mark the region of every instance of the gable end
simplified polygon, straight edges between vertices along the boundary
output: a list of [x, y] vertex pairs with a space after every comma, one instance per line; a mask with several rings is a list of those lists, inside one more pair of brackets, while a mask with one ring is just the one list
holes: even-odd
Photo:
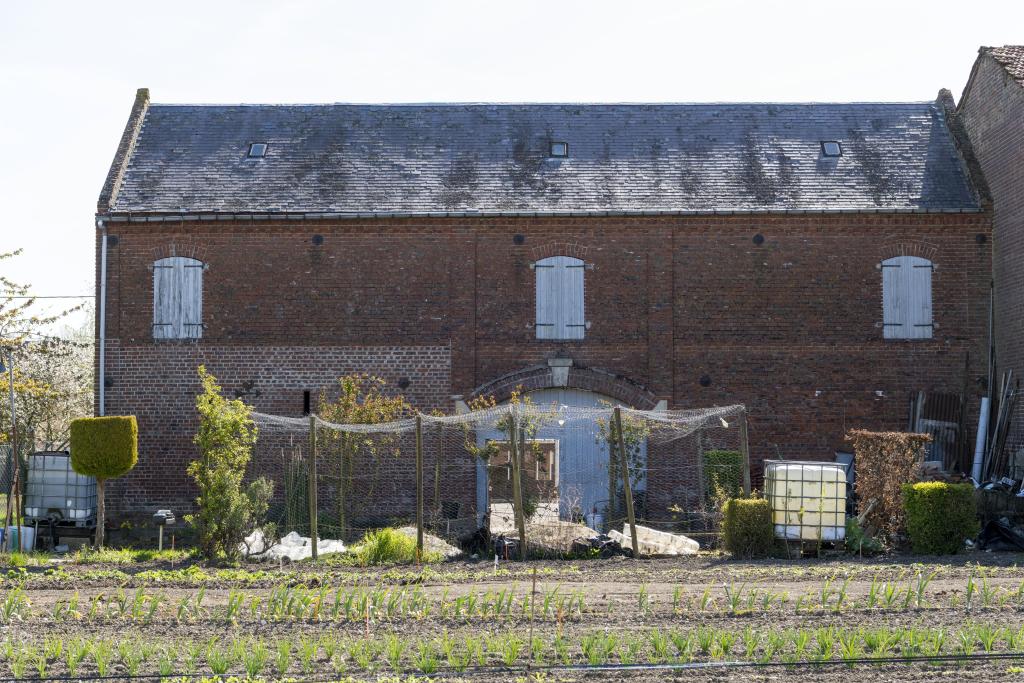
[[116, 199], [129, 160], [150, 104], [150, 94], [148, 88], [139, 88], [132, 109], [99, 197], [97, 205], [97, 213], [107, 213]]

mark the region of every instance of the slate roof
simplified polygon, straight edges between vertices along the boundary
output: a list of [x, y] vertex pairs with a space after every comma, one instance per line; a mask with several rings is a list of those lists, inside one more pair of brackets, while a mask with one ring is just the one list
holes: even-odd
[[1010, 45], [999, 47], [986, 47], [982, 48], [982, 52], [991, 55], [1015, 80], [1024, 85], [1024, 45]]
[[[149, 105], [121, 176], [109, 213], [257, 213], [278, 212], [371, 213], [497, 212], [502, 213], [680, 211], [843, 210], [976, 210], [978, 205], [940, 106], [934, 102], [916, 103], [802, 104], [671, 104]], [[822, 156], [821, 141], [839, 140], [844, 154], [836, 159]], [[570, 155], [563, 159], [549, 157], [551, 141], [567, 141]], [[265, 159], [246, 158], [250, 142], [269, 143]]]

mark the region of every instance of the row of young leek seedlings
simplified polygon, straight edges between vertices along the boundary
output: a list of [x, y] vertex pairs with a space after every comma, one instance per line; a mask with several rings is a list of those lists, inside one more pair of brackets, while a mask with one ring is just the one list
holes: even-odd
[[[972, 609], [1018, 607], [1024, 605], [1024, 581], [1012, 589], [990, 583], [987, 577], [970, 575], [963, 593], [949, 592], [946, 605], [929, 600], [927, 589], [935, 575], [918, 573], [904, 583], [872, 579], [866, 595], [856, 600], [849, 595], [850, 579], [826, 578], [817, 589], [805, 592], [794, 597], [785, 591], [775, 591], [769, 588], [734, 583], [722, 585], [719, 592], [709, 585], [700, 594], [687, 595], [682, 587], [677, 587], [673, 593], [671, 608], [675, 615], [689, 612], [722, 613], [737, 615], [781, 609], [791, 606], [796, 613], [823, 612], [840, 612], [850, 610], [880, 610], [901, 611], [943, 607]], [[651, 600], [642, 586], [637, 603], [639, 613], [649, 614], [654, 609]]]
[[[47, 616], [54, 622], [73, 620], [145, 623], [171, 618], [180, 623], [210, 620], [228, 623], [303, 621], [347, 621], [376, 622], [435, 617], [451, 621], [535, 619], [560, 622], [581, 618], [589, 609], [584, 591], [565, 592], [558, 585], [533, 594], [518, 591], [515, 586], [451, 596], [447, 588], [441, 595], [428, 596], [421, 587], [396, 587], [312, 588], [282, 584], [266, 593], [231, 589], [225, 605], [209, 606], [204, 587], [172, 601], [164, 592], [139, 588], [131, 592], [119, 588], [113, 593], [81, 598], [77, 592], [55, 603]], [[687, 594], [681, 585], [674, 588], [670, 606], [658, 604], [645, 585], [640, 585], [634, 606], [608, 601], [608, 612], [632, 607], [638, 616], [696, 613], [739, 615], [792, 608], [796, 614], [856, 610], [913, 610], [948, 607], [972, 610], [1024, 605], [1024, 581], [1015, 590], [993, 584], [984, 576], [969, 576], [964, 592], [950, 592], [945, 605], [932, 603], [926, 591], [935, 574], [918, 573], [904, 584], [873, 579], [866, 594], [859, 599], [849, 597], [849, 580], [825, 579], [817, 589], [795, 596], [759, 585], [725, 584], [719, 587], [706, 586], [700, 594]], [[0, 595], [0, 625], [31, 617], [31, 604], [23, 588], [17, 586]]]
[[394, 633], [374, 638], [347, 637], [330, 634], [273, 640], [251, 637], [185, 642], [171, 642], [140, 639], [72, 638], [47, 637], [40, 643], [10, 640], [0, 643], [0, 658], [12, 677], [97, 675], [106, 676], [236, 674], [254, 678], [332, 671], [338, 674], [379, 672], [432, 674], [444, 670], [462, 672], [472, 668], [543, 666], [665, 664], [723, 661], [801, 663], [849, 662], [851, 666], [865, 659], [883, 659], [887, 657], [933, 657], [1014, 651], [1024, 645], [1024, 627], [1017, 630], [990, 623], [967, 623], [953, 630], [922, 627], [825, 628], [773, 630], [702, 627], [692, 630], [658, 629], [634, 632], [595, 631], [572, 637], [559, 632], [528, 636], [520, 632], [455, 634], [443, 633], [440, 637], [418, 638]]
[[[439, 596], [430, 597], [420, 588], [309, 588], [281, 584], [264, 594], [236, 589], [230, 590], [224, 606], [209, 606], [205, 586], [173, 601], [161, 592], [148, 593], [142, 587], [129, 594], [120, 588], [111, 596], [99, 594], [85, 600], [76, 592], [66, 599], [56, 601], [48, 616], [55, 622], [74, 620], [147, 623], [169, 617], [180, 623], [210, 620], [231, 624], [266, 621], [273, 622], [374, 622], [435, 617], [455, 621], [533, 619], [563, 621], [579, 618], [588, 609], [583, 591], [565, 593], [558, 586], [532, 594], [518, 592], [516, 587], [471, 592], [451, 598], [447, 589]], [[0, 602], [0, 618], [5, 623], [30, 616], [31, 606], [22, 589], [12, 589]]]

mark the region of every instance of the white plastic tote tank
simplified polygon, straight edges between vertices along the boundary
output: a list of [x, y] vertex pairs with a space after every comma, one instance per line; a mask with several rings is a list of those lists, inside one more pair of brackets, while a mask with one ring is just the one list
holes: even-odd
[[845, 537], [847, 485], [845, 467], [838, 463], [783, 461], [765, 461], [765, 490], [772, 512], [775, 535], [779, 539], [812, 541], [842, 541]]

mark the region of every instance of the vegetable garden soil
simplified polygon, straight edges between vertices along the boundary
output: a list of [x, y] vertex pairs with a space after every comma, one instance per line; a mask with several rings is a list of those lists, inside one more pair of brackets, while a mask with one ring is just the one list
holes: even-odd
[[[715, 554], [684, 558], [514, 562], [460, 561], [429, 565], [358, 568], [331, 561], [267, 567], [217, 568], [191, 563], [148, 562], [131, 564], [49, 563], [7, 570], [0, 595], [0, 677], [174, 675], [200, 677], [223, 671], [259, 679], [366, 679], [434, 675], [447, 679], [568, 681], [617, 680], [829, 681], [870, 680], [948, 681], [955, 676], [987, 681], [1021, 678], [1024, 671], [1024, 570], [1021, 555], [975, 553], [951, 558], [909, 557], [736, 561]], [[885, 658], [1019, 653], [1010, 659], [887, 663]], [[691, 669], [595, 670], [578, 667], [620, 665], [685, 665]], [[755, 662], [759, 666], [736, 668], [733, 662]], [[868, 665], [847, 660], [881, 659]]]

